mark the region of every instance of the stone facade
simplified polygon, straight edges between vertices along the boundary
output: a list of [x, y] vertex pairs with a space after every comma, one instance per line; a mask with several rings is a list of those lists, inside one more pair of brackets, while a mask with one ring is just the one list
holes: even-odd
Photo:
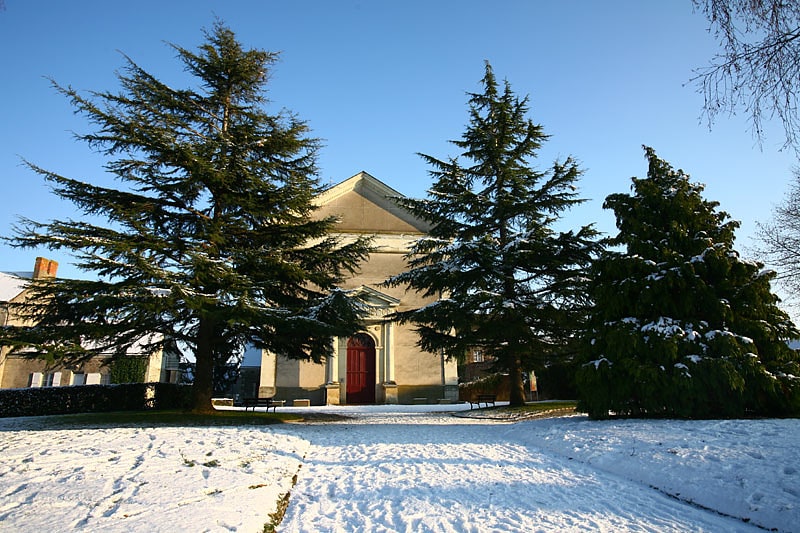
[[435, 403], [458, 400], [457, 364], [445, 361], [441, 355], [424, 352], [417, 345], [418, 336], [411, 325], [401, 325], [386, 318], [390, 313], [419, 307], [432, 302], [402, 287], [386, 288], [381, 285], [390, 276], [403, 272], [407, 267], [404, 257], [413, 241], [427, 233], [429, 227], [395, 204], [390, 198], [403, 196], [364, 171], [320, 194], [317, 200], [319, 217], [336, 216], [339, 220], [335, 231], [345, 239], [363, 235], [373, 235], [376, 250], [361, 266], [358, 274], [346, 282], [344, 288], [360, 291], [372, 308], [372, 314], [365, 320], [361, 334], [352, 338], [332, 338], [335, 355], [324, 364], [293, 361], [267, 353], [262, 356], [259, 396], [288, 400], [307, 398], [313, 405], [359, 403]]

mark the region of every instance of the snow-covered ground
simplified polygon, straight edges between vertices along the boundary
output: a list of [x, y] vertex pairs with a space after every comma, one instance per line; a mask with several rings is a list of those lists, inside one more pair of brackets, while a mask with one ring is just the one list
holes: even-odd
[[280, 531], [444, 531], [757, 531], [763, 529], [800, 532], [800, 420], [710, 421], [590, 421], [582, 416], [512, 422], [502, 418], [475, 418], [466, 406], [375, 406], [312, 408], [313, 413], [347, 415], [347, 420], [262, 426], [227, 427], [54, 429], [50, 418], [0, 419], [0, 531], [262, 531], [282, 496], [290, 491], [290, 501]]

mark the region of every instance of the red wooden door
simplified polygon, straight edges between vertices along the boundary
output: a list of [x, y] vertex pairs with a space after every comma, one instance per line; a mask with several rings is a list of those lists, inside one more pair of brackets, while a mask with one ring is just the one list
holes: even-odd
[[375, 402], [376, 365], [375, 358], [375, 343], [369, 335], [361, 333], [348, 339], [347, 352], [346, 393], [346, 403], [351, 404], [366, 404]]

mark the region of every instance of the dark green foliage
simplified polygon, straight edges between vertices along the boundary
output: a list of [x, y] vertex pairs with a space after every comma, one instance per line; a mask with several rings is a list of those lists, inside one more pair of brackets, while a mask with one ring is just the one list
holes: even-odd
[[110, 363], [110, 377], [111, 383], [117, 384], [128, 383], [140, 383], [145, 381], [145, 374], [147, 367], [148, 359], [141, 357], [116, 357]]
[[528, 101], [515, 96], [507, 82], [499, 86], [488, 63], [482, 83], [485, 92], [469, 95], [470, 120], [462, 139], [451, 142], [462, 151], [460, 158], [443, 161], [427, 155], [421, 155], [429, 163], [434, 183], [426, 200], [400, 199], [400, 204], [432, 225], [429, 237], [416, 241], [408, 257], [411, 269], [387, 281], [392, 285], [405, 285], [429, 297], [440, 298], [436, 304], [398, 314], [399, 320], [416, 323], [422, 349], [432, 352], [444, 351], [451, 358], [461, 358], [469, 349], [480, 347], [495, 363], [495, 370], [510, 373], [512, 405], [525, 402], [522, 374], [539, 361], [559, 357], [566, 342], [575, 333], [584, 299], [582, 280], [596, 246], [596, 233], [589, 225], [574, 232], [558, 232], [553, 228], [563, 212], [580, 202], [574, 185], [582, 172], [571, 158], [545, 171], [536, 170], [530, 163], [547, 137], [540, 126], [527, 119]]
[[591, 294], [595, 300], [586, 345], [588, 355], [577, 376], [581, 409], [598, 419], [609, 415], [691, 417], [732, 417], [754, 415], [785, 415], [800, 412], [800, 367], [797, 353], [789, 349], [785, 341], [799, 334], [787, 315], [777, 307], [778, 300], [769, 287], [775, 273], [764, 271], [762, 264], [742, 260], [733, 248], [736, 222], [729, 220], [727, 213], [716, 210], [718, 204], [702, 199], [703, 186], [689, 182], [689, 176], [659, 159], [651, 148], [645, 148], [649, 166], [647, 179], [633, 178], [633, 194], [615, 194], [608, 197], [603, 207], [615, 210], [619, 234], [609, 243], [620, 248], [607, 250], [594, 264], [591, 275]]
[[354, 332], [362, 307], [335, 288], [370, 251], [368, 238], [345, 244], [330, 235], [333, 219], [314, 219], [312, 199], [320, 191], [315, 164], [319, 141], [309, 137], [307, 125], [289, 113], [267, 114], [265, 89], [276, 54], [259, 50], [244, 50], [229, 29], [217, 23], [197, 53], [173, 46], [195, 89], [175, 89], [163, 83], [129, 60], [119, 77], [121, 92], [97, 92], [85, 97], [70, 87], [56, 86], [95, 127], [95, 132], [77, 136], [108, 159], [104, 169], [122, 185], [117, 189], [73, 179], [30, 165], [50, 182], [55, 194], [74, 203], [86, 219], [38, 223], [24, 219], [12, 243], [18, 246], [69, 250], [77, 259], [77, 266], [100, 277], [90, 281], [60, 279], [35, 283], [30, 304], [19, 308], [37, 327], [8, 329], [0, 337], [3, 344], [34, 347], [38, 354], [57, 360], [80, 360], [110, 351], [117, 357], [136, 344], [146, 352], [169, 344], [190, 350], [196, 360], [194, 409], [210, 410], [213, 367], [223, 365], [249, 344], [290, 358], [322, 360], [331, 352], [330, 337]]
[[213, 392], [214, 398], [231, 394], [231, 389], [239, 378], [241, 359], [237, 357], [235, 361], [224, 364], [219, 364], [214, 367]]
[[540, 369], [535, 370], [537, 379], [538, 391], [538, 395], [533, 396], [541, 400], [562, 399], [573, 399], [577, 397], [577, 392], [575, 384], [575, 376], [578, 365], [577, 361], [572, 359], [561, 361], [555, 361]]
[[0, 390], [0, 417], [39, 416], [78, 413], [97, 413], [101, 412], [185, 409], [191, 405], [191, 387], [165, 383], [128, 383], [116, 385], [90, 385], [66, 387], [49, 387]]

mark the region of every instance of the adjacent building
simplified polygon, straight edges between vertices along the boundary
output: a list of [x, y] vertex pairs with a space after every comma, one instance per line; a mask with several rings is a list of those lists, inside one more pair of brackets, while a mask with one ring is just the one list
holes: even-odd
[[[100, 355], [80, 365], [67, 365], [52, 363], [39, 359], [32, 359], [10, 353], [10, 347], [0, 345], [0, 388], [14, 388], [100, 384], [110, 384], [110, 356]], [[28, 285], [32, 279], [53, 278], [57, 273], [58, 263], [42, 257], [37, 257], [33, 272], [9, 273], [0, 271], [0, 327], [10, 325], [25, 325], [21, 318], [10, 309], [9, 303], [24, 302], [29, 296]], [[130, 357], [140, 357], [146, 359], [144, 374], [144, 382], [177, 382], [179, 375], [179, 361], [176, 355], [161, 351], [145, 353], [134, 345], [129, 352]]]

